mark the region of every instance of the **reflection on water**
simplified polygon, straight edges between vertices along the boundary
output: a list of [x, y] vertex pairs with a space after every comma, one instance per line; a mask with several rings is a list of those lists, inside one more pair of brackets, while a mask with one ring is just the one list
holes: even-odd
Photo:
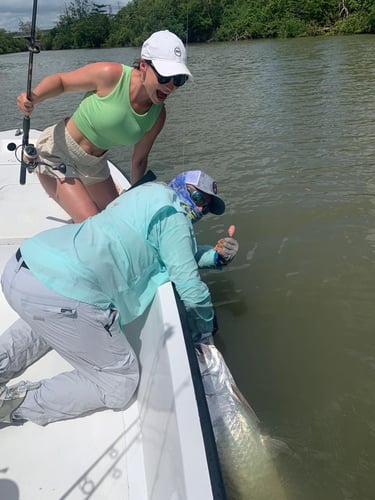
[[[227, 213], [220, 217], [210, 216], [196, 227], [200, 242], [215, 243], [232, 223], [236, 224], [241, 251], [232, 265], [223, 272], [205, 272], [204, 276], [210, 286], [220, 325], [217, 343], [240, 389], [255, 410], [269, 434], [285, 441], [295, 453], [280, 458], [280, 467], [292, 500], [371, 500], [375, 485], [375, 401], [374, 279], [375, 207], [374, 149], [375, 139], [375, 36], [351, 36], [284, 40], [269, 40], [222, 44], [190, 45], [188, 49], [194, 81], [181, 88], [167, 102], [167, 123], [152, 152], [149, 164], [162, 180], [168, 180], [183, 168], [202, 167], [217, 178], [220, 192], [227, 201]], [[0, 56], [1, 104], [1, 129], [19, 127], [22, 121], [13, 103], [18, 92], [26, 87], [27, 54]], [[93, 51], [43, 52], [34, 59], [36, 81], [50, 72], [74, 68], [86, 62], [104, 59], [130, 63], [139, 55], [137, 49], [111, 49]], [[32, 118], [32, 126], [42, 128], [71, 112], [80, 97], [72, 94], [38, 106]], [[128, 172], [131, 151], [116, 147], [111, 156]]]

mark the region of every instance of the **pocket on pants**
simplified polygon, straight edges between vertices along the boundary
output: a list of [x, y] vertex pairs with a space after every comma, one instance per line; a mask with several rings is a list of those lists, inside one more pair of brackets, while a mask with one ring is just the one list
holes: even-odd
[[77, 318], [77, 309], [68, 305], [60, 304], [48, 304], [28, 299], [21, 299], [21, 305], [25, 314], [35, 321], [44, 321], [55, 320], [61, 318]]

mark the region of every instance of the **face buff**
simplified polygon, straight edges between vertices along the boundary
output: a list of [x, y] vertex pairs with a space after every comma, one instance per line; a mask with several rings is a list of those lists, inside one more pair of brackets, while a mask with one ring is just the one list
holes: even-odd
[[200, 211], [192, 200], [189, 193], [185, 183], [185, 178], [184, 174], [181, 174], [176, 177], [170, 182], [169, 187], [173, 189], [176, 193], [180, 199], [181, 206], [182, 206], [191, 222], [194, 223], [201, 219], [203, 215], [202, 211]]

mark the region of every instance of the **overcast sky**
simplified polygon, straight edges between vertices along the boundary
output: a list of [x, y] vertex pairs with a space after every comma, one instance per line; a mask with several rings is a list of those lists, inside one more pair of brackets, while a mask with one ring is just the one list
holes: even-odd
[[[33, 0], [0, 0], [0, 27], [8, 31], [17, 31], [19, 26], [19, 22], [31, 22], [33, 6]], [[71, 0], [64, 1], [62, 0], [38, 0], [37, 9], [37, 15], [36, 26], [41, 29], [47, 29], [52, 27], [57, 23], [59, 16], [64, 12], [65, 6], [75, 1]], [[114, 14], [127, 3], [127, 0], [93, 0], [98, 4], [104, 4], [111, 7]]]

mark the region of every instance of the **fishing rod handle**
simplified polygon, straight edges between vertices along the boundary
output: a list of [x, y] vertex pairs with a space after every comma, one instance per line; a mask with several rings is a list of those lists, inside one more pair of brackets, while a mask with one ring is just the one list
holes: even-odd
[[26, 168], [27, 170], [26, 164], [22, 158], [21, 162], [20, 171], [19, 183], [22, 185], [25, 185], [26, 181]]
[[30, 121], [30, 117], [28, 116], [24, 116], [23, 121], [23, 133], [22, 150], [21, 155], [20, 176], [19, 181], [22, 186], [26, 183], [26, 179], [27, 163], [25, 160], [24, 149], [28, 146], [29, 140]]

